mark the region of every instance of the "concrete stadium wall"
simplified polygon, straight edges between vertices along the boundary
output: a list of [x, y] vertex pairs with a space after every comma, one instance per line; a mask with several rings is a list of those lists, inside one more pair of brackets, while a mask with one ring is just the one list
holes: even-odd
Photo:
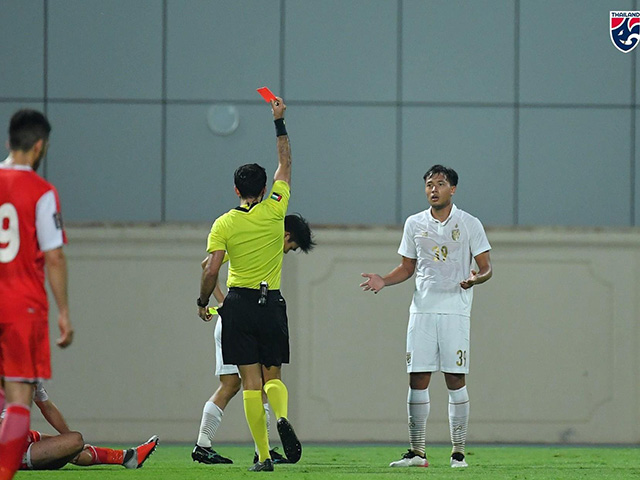
[[[640, 364], [639, 301], [640, 267], [640, 232], [633, 230], [553, 229], [489, 229], [495, 278], [476, 289], [472, 322], [471, 373], [468, 380], [471, 402], [469, 442], [542, 442], [631, 443], [640, 441], [640, 409], [638, 403]], [[73, 428], [83, 432], [87, 441], [136, 442], [156, 433], [165, 441], [194, 442], [202, 406], [217, 385], [214, 370], [213, 327], [197, 318], [195, 305], [208, 225], [166, 225], [158, 227], [90, 227], [68, 228], [71, 313], [76, 332], [75, 342], [66, 352], [53, 347], [54, 377], [47, 388]], [[407, 441], [406, 415], [405, 330], [413, 284], [411, 280], [375, 295], [359, 290], [360, 272], [385, 273], [397, 265], [401, 228], [316, 229], [317, 248], [310, 255], [290, 254], [284, 258], [283, 292], [288, 302], [293, 362], [282, 371], [290, 393], [290, 417], [303, 441]], [[428, 427], [428, 442], [448, 442], [446, 389], [441, 374], [434, 374], [431, 390], [432, 406]], [[220, 442], [250, 441], [240, 394], [229, 406], [217, 435]], [[38, 413], [34, 415], [34, 426], [48, 431]], [[51, 332], [56, 335], [55, 309], [52, 305]]]

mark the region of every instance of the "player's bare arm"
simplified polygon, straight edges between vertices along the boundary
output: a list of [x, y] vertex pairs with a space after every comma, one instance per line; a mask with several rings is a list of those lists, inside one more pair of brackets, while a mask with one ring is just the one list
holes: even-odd
[[[220, 268], [224, 259], [225, 251], [223, 250], [218, 250], [209, 254], [207, 258], [207, 262], [203, 270], [201, 281], [199, 301], [201, 305], [207, 305], [210, 297], [214, 290], [217, 284]], [[206, 307], [198, 306], [198, 314], [201, 319], [205, 321], [210, 321], [213, 316], [209, 314]]]
[[[274, 175], [274, 181], [281, 180], [291, 184], [291, 155], [289, 138], [286, 133], [283, 135], [278, 135], [276, 144], [278, 157], [278, 167]], [[274, 121], [280, 120], [280, 119], [284, 120], [284, 114], [286, 107], [281, 97], [276, 97], [276, 100], [272, 100], [271, 103]]]
[[364, 273], [360, 274], [368, 280], [360, 284], [364, 291], [372, 291], [377, 294], [382, 288], [400, 283], [410, 278], [414, 273], [417, 260], [402, 256], [402, 263], [389, 273], [383, 277], [377, 274]]
[[74, 332], [70, 320], [69, 313], [67, 287], [68, 284], [66, 259], [62, 247], [44, 252], [44, 257], [48, 280], [59, 311], [58, 321], [60, 336], [55, 343], [61, 348], [66, 348], [72, 343]]
[[46, 421], [57, 431], [61, 434], [72, 432], [71, 431], [64, 417], [55, 404], [50, 400], [43, 401], [35, 400], [35, 402]]
[[481, 284], [489, 280], [492, 276], [492, 268], [490, 258], [490, 252], [486, 251], [473, 258], [478, 266], [478, 271], [471, 270], [471, 275], [464, 281], [460, 282], [460, 286], [465, 290], [475, 285]]

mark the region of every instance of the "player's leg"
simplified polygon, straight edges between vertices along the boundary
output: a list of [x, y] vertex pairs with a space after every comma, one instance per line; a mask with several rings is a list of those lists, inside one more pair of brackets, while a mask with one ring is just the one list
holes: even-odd
[[0, 428], [0, 480], [7, 480], [11, 479], [20, 466], [22, 458], [26, 445], [30, 422], [30, 410], [34, 389], [33, 384], [5, 380], [6, 412]]
[[[270, 408], [266, 394], [263, 387], [262, 399], [265, 412], [267, 433], [268, 438], [272, 438], [270, 436], [271, 417]], [[270, 456], [274, 464], [278, 464], [291, 463], [286, 457], [282, 455], [277, 451], [277, 447], [270, 449]], [[255, 463], [258, 462], [258, 450], [256, 445], [253, 462]]]
[[439, 366], [435, 320], [432, 315], [418, 314], [411, 314], [409, 320], [407, 331], [407, 348], [406, 359], [409, 376], [409, 388], [407, 396], [408, 429], [409, 433], [410, 449], [398, 460], [390, 463], [390, 467], [410, 467], [415, 466], [428, 467], [428, 462], [426, 455], [426, 426], [430, 410], [429, 386], [432, 372], [438, 370]]
[[[237, 393], [240, 389], [241, 383], [238, 373], [232, 374], [220, 374], [220, 383], [216, 391], [209, 400], [205, 403], [201, 419], [197, 442], [192, 452], [192, 459], [201, 463], [212, 464], [228, 464], [233, 463], [231, 459], [225, 458], [212, 449], [212, 445], [213, 439], [222, 421], [224, 409], [228, 403]], [[237, 370], [236, 366], [232, 366], [233, 369]]]
[[245, 416], [254, 441], [258, 450], [259, 460], [254, 466], [267, 465], [271, 464], [272, 468], [269, 450], [269, 444], [266, 425], [266, 417], [262, 401], [262, 367], [258, 362], [250, 365], [240, 365], [239, 367], [243, 388], [243, 399]]
[[302, 446], [288, 418], [288, 389], [281, 379], [281, 366], [272, 366], [270, 367], [263, 367], [263, 376], [265, 383], [264, 390], [267, 397], [277, 419], [277, 429], [283, 448], [286, 457], [283, 457], [276, 452], [272, 451], [271, 454], [275, 463], [296, 463], [300, 460], [302, 453]]
[[259, 461], [252, 466], [251, 471], [270, 471], [274, 469], [269, 453], [269, 444], [266, 425], [266, 418], [262, 400], [262, 371], [259, 355], [260, 326], [265, 308], [258, 304], [258, 298], [256, 292], [240, 289], [230, 288], [222, 308], [218, 310], [223, 322], [222, 337], [223, 363], [238, 365], [243, 387], [243, 402], [246, 420], [259, 453]]
[[238, 368], [234, 365], [224, 363], [222, 348], [222, 320], [218, 317], [214, 331], [216, 364], [215, 375], [219, 377], [220, 385], [209, 401], [213, 403], [222, 411], [225, 409], [228, 403], [237, 393], [241, 387]]
[[288, 418], [288, 389], [281, 379], [281, 367], [272, 366], [268, 367], [262, 367], [264, 383], [264, 391], [269, 403], [273, 409], [276, 418]]
[[219, 315], [214, 330], [214, 338], [216, 362], [215, 374], [219, 377], [220, 384], [212, 396], [204, 405], [197, 440], [191, 454], [193, 461], [208, 464], [229, 464], [233, 463], [231, 459], [222, 456], [212, 448], [213, 439], [223, 419], [223, 412], [229, 402], [241, 388], [241, 384], [237, 367], [233, 365], [224, 364], [222, 349], [222, 322]]
[[469, 397], [466, 385], [466, 375], [469, 371], [469, 350], [470, 328], [469, 317], [457, 315], [443, 315], [439, 327], [442, 368], [449, 395], [449, 405], [448, 410], [452, 451], [450, 463], [452, 467], [468, 467], [465, 458], [465, 450], [470, 408]]
[[134, 469], [141, 468], [146, 461], [156, 449], [158, 442], [158, 437], [155, 435], [148, 440], [137, 447], [124, 450], [93, 446], [88, 444], [84, 445], [83, 450], [70, 462], [78, 466], [86, 466], [107, 464], [116, 465], [121, 465], [129, 469]]
[[[270, 420], [271, 422], [270, 407], [268, 402], [268, 398], [263, 387], [262, 397], [263, 407], [265, 411], [266, 423], [267, 431], [268, 437], [270, 433]], [[264, 378], [263, 381], [264, 383]]]
[[28, 458], [29, 469], [37, 470], [57, 470], [73, 460], [83, 448], [84, 442], [82, 435], [78, 432], [70, 432], [59, 435], [43, 437], [40, 441], [31, 444], [29, 451]]
[[302, 453], [302, 446], [291, 424], [288, 414], [288, 390], [281, 378], [281, 365], [289, 363], [290, 357], [288, 322], [286, 311], [286, 303], [280, 292], [274, 292], [269, 296], [267, 305], [269, 312], [264, 323], [261, 337], [263, 341], [260, 347], [260, 360], [263, 366], [264, 389], [277, 420], [277, 428], [286, 457], [290, 463], [295, 463], [300, 460]]
[[4, 420], [0, 429], [0, 480], [11, 479], [21, 463], [21, 458], [26, 447], [26, 441], [30, 423], [30, 411], [36, 380], [40, 378], [46, 379], [50, 378], [50, 359], [49, 330], [47, 320], [34, 320], [31, 315], [25, 318], [17, 318], [13, 323], [0, 323], [0, 358], [2, 363], [0, 367], [5, 383], [6, 411]]

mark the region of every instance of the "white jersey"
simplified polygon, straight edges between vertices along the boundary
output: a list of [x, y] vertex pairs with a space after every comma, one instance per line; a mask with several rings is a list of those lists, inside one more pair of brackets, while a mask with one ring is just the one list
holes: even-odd
[[460, 282], [468, 278], [474, 261], [474, 257], [491, 249], [483, 227], [479, 220], [453, 205], [450, 215], [443, 223], [431, 216], [431, 208], [411, 216], [405, 222], [403, 236], [398, 252], [402, 256], [416, 260], [416, 285], [409, 313], [424, 313], [453, 314], [470, 316], [473, 294], [473, 287], [465, 290], [460, 286]]

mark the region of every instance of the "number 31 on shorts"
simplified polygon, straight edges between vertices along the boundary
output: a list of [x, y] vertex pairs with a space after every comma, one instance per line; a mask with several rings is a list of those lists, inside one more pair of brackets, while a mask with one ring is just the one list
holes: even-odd
[[466, 366], [467, 358], [467, 351], [465, 350], [458, 350], [456, 353], [458, 359], [456, 363], [457, 366]]

